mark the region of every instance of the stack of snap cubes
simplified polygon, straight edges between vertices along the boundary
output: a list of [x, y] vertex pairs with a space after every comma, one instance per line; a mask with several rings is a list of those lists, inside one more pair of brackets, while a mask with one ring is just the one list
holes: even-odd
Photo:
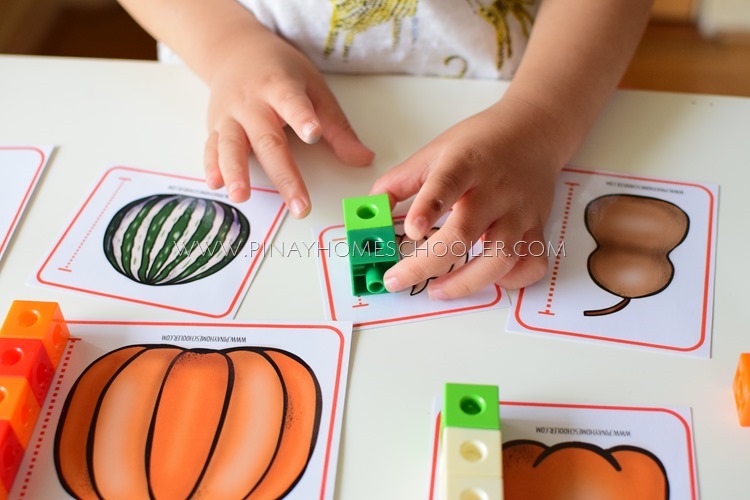
[[502, 441], [500, 428], [498, 386], [448, 383], [444, 386], [444, 400], [441, 415], [440, 500], [464, 500], [468, 499], [503, 500], [502, 450]]
[[0, 499], [6, 498], [15, 478], [25, 451], [30, 446], [30, 440], [58, 365], [63, 355], [69, 336], [69, 332], [58, 304], [53, 302], [20, 301], [16, 300], [12, 304], [0, 331], [0, 458]]
[[342, 201], [347, 241], [353, 295], [359, 295], [387, 293], [382, 277], [387, 270], [398, 262], [399, 257], [388, 196], [383, 194], [369, 196], [346, 198]]

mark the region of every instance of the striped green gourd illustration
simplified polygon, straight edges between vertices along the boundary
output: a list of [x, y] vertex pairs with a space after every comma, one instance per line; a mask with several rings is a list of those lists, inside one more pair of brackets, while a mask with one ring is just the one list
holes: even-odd
[[148, 285], [169, 285], [189, 283], [214, 274], [229, 264], [242, 249], [250, 237], [250, 223], [244, 215], [234, 207], [218, 201], [185, 195], [169, 194], [156, 194], [131, 202], [119, 210], [109, 223], [104, 236], [103, 247], [106, 257], [115, 270], [134, 281]]

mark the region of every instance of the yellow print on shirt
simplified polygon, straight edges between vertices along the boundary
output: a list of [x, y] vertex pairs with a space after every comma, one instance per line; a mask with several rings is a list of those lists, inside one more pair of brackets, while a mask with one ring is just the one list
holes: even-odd
[[497, 68], [501, 69], [506, 59], [512, 57], [512, 39], [508, 22], [508, 14], [512, 15], [518, 22], [524, 35], [528, 38], [533, 19], [530, 9], [535, 4], [535, 0], [495, 0], [490, 3], [484, 3], [480, 0], [467, 0], [474, 12], [490, 24], [495, 29], [497, 48]]
[[339, 34], [343, 33], [344, 38], [343, 47], [343, 58], [347, 60], [354, 41], [355, 36], [375, 26], [393, 22], [393, 48], [399, 45], [402, 22], [408, 18], [414, 18], [417, 8], [418, 0], [331, 0], [333, 4], [333, 9], [329, 31], [324, 49], [324, 56], [328, 57], [336, 50]]

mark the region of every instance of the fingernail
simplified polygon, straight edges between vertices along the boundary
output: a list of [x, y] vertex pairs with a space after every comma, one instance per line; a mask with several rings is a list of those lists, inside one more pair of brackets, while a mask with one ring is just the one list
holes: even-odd
[[428, 226], [426, 217], [422, 216], [417, 216], [412, 223], [412, 225], [416, 230], [419, 234], [414, 236], [421, 237], [427, 232]]
[[231, 184], [230, 184], [227, 190], [227, 192], [230, 197], [230, 198], [239, 191], [244, 189], [244, 187], [243, 183], [239, 182], [235, 182]]
[[320, 132], [319, 127], [316, 123], [308, 122], [302, 128], [303, 140], [309, 144], [313, 144], [317, 142], [320, 138]]
[[428, 288], [428, 294], [430, 299], [433, 300], [439, 301], [443, 300], [447, 300], [449, 297], [445, 294], [443, 290], [439, 288], [429, 287]]
[[307, 208], [307, 204], [300, 198], [295, 198], [290, 202], [289, 207], [292, 213], [295, 217], [299, 217], [305, 212]]
[[403, 288], [399, 280], [396, 276], [386, 274], [384, 277], [384, 284], [386, 288], [389, 292], [398, 292]]

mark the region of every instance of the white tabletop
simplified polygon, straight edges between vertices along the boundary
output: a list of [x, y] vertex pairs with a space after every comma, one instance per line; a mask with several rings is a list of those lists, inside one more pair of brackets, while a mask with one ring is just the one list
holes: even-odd
[[[507, 308], [362, 332], [354, 339], [337, 484], [338, 499], [427, 498], [431, 449], [432, 400], [446, 381], [469, 381], [499, 385], [504, 400], [651, 406], [687, 406], [692, 407], [699, 487], [703, 498], [739, 498], [748, 496], [747, 472], [750, 468], [750, 429], [738, 426], [731, 385], [739, 353], [750, 352], [750, 307], [743, 301], [748, 274], [743, 263], [749, 249], [747, 187], [750, 177], [750, 99], [629, 91], [616, 93], [573, 162], [580, 166], [678, 180], [717, 183], [721, 185], [712, 356], [711, 360], [506, 333]], [[66, 317], [80, 319], [192, 319], [162, 310], [24, 285], [106, 167], [115, 164], [201, 176], [207, 89], [184, 68], [155, 63], [1, 56], [0, 61], [0, 144], [53, 144], [58, 146], [0, 267], [0, 311], [7, 311], [12, 299], [58, 300]], [[285, 220], [276, 241], [310, 240], [311, 228], [340, 220], [340, 198], [366, 194], [375, 178], [444, 129], [496, 100], [505, 89], [505, 83], [398, 77], [331, 77], [330, 83], [362, 140], [378, 153], [374, 167], [363, 169], [343, 167], [324, 145], [308, 146], [293, 140], [293, 148], [311, 192], [314, 209], [307, 221]], [[266, 259], [236, 319], [299, 321], [324, 320], [317, 267], [314, 259]], [[264, 178], [256, 168], [253, 179]]]

